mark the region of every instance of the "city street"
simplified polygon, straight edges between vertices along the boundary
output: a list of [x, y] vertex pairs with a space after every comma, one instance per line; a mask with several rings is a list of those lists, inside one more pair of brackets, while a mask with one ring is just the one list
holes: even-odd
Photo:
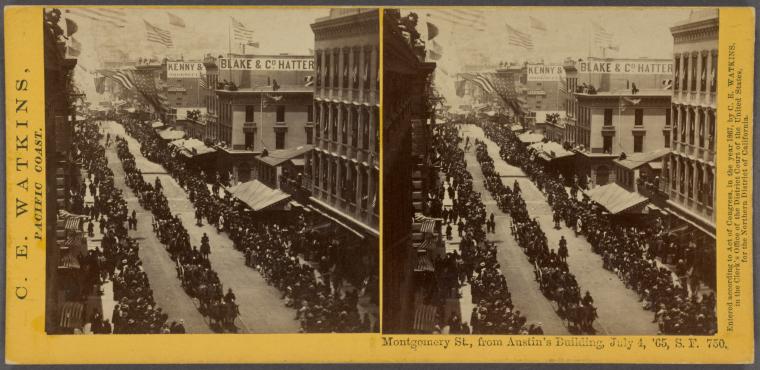
[[[241, 332], [252, 333], [263, 333], [298, 332], [300, 327], [294, 310], [285, 306], [277, 289], [269, 285], [257, 271], [245, 265], [243, 254], [233, 248], [231, 240], [224, 234], [217, 233], [215, 228], [206, 224], [196, 227], [193, 206], [184, 190], [165, 171], [161, 166], [147, 160], [140, 152], [138, 142], [126, 134], [122, 126], [114, 122], [107, 122], [105, 129], [112, 137], [116, 135], [126, 138], [137, 165], [143, 173], [146, 181], [153, 183], [156, 177], [160, 179], [173, 214], [178, 214], [188, 230], [192, 244], [199, 246], [201, 238], [205, 232], [210, 238], [211, 250], [210, 258], [213, 268], [218, 273], [225, 292], [231, 287], [236, 296], [236, 301], [239, 305], [240, 315], [235, 322]], [[151, 214], [140, 208], [134, 195], [122, 180], [124, 175], [115, 152], [115, 147], [111, 146], [107, 151], [109, 162], [117, 175], [117, 186], [123, 190], [129, 202], [130, 210], [137, 206], [138, 212], [138, 229], [136, 237], [143, 237], [140, 252], [159, 305], [170, 313], [170, 320], [174, 320], [175, 316], [184, 318], [188, 332], [211, 332], [188, 295], [183, 291], [177, 278], [174, 265], [164, 247], [155, 237], [150, 224]]]
[[[568, 262], [570, 270], [575, 276], [584, 294], [587, 289], [594, 299], [594, 304], [598, 309], [599, 317], [593, 325], [599, 334], [656, 334], [658, 330], [657, 324], [652, 322], [654, 316], [651, 311], [644, 310], [635, 292], [627, 288], [615, 274], [603, 268], [601, 257], [593, 252], [589, 243], [582, 237], [576, 237], [573, 230], [563, 227], [559, 230], [553, 228], [552, 211], [543, 194], [518, 168], [509, 165], [500, 157], [498, 145], [486, 138], [479, 126], [462, 126], [462, 135], [470, 137], [471, 142], [475, 139], [484, 140], [488, 147], [489, 155], [493, 158], [496, 171], [500, 174], [505, 185], [512, 187], [516, 179], [519, 184], [531, 218], [538, 218], [542, 230], [546, 233], [550, 248], [556, 249], [562, 235], [568, 242], [569, 253]], [[483, 176], [473, 150], [466, 154], [468, 169], [474, 177], [474, 191], [480, 191], [489, 213], [493, 211], [497, 224], [497, 234], [489, 234], [500, 247], [498, 257], [511, 291], [515, 305], [530, 321], [542, 321], [545, 333], [566, 333], [566, 329], [554, 312], [550, 302], [542, 295], [533, 277], [533, 268], [509, 232], [509, 216], [501, 212], [488, 192], [483, 186]]]

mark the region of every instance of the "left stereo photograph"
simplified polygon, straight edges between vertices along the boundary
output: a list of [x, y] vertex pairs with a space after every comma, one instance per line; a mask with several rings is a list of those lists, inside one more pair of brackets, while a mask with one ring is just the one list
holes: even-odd
[[61, 7], [44, 9], [45, 125], [47, 234], [46, 255], [45, 331], [50, 334], [295, 333], [370, 333], [379, 331], [379, 204], [380, 16], [377, 9], [343, 8], [176, 8]]

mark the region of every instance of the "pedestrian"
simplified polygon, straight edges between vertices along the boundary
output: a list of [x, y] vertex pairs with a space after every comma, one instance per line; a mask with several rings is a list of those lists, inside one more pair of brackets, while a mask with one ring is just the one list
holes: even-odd
[[446, 229], [446, 236], [447, 240], [451, 240], [452, 238], [452, 228], [450, 224], [447, 224]]

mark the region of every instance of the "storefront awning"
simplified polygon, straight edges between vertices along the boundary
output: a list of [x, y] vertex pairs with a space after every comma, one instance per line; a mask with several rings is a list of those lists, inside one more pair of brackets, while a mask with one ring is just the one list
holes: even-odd
[[420, 332], [428, 333], [433, 332], [437, 317], [437, 306], [422, 304], [416, 308], [415, 313], [413, 327], [415, 331]]
[[84, 304], [77, 302], [65, 302], [61, 307], [61, 314], [59, 324], [60, 328], [72, 329], [79, 328], [83, 327], [83, 323], [82, 319], [84, 310]]
[[609, 184], [597, 187], [585, 192], [586, 195], [593, 201], [599, 204], [613, 214], [617, 214], [638, 206], [641, 206], [647, 203], [649, 199], [637, 193], [626, 190], [615, 183]]
[[64, 210], [60, 210], [58, 214], [58, 220], [64, 222], [65, 228], [66, 230], [77, 231], [81, 231], [82, 229], [81, 225], [85, 219], [88, 219], [89, 217], [84, 215], [80, 215], [74, 214]]
[[159, 132], [159, 136], [163, 139], [172, 141], [186, 137], [185, 136], [185, 132], [181, 130], [176, 130], [172, 128], [168, 128]]
[[540, 142], [544, 139], [544, 135], [543, 134], [539, 134], [528, 132], [518, 135], [518, 139], [523, 143], [528, 143], [528, 144]]
[[187, 139], [180, 139], [172, 141], [170, 145], [174, 146], [180, 149], [181, 153], [187, 157], [191, 158], [200, 155], [216, 152], [216, 149], [209, 147], [202, 141], [194, 138], [189, 138]]
[[416, 272], [435, 272], [434, 266], [429, 256], [425, 253], [417, 253], [414, 270]]
[[529, 148], [535, 150], [538, 154], [539, 157], [547, 161], [569, 157], [573, 156], [576, 153], [566, 150], [561, 144], [554, 142], [551, 141], [547, 142], [538, 142], [530, 145]]
[[253, 180], [246, 182], [237, 184], [227, 189], [233, 196], [245, 203], [254, 211], [258, 211], [273, 207], [283, 203], [291, 198], [290, 194], [285, 193], [278, 189], [273, 189], [257, 180]]

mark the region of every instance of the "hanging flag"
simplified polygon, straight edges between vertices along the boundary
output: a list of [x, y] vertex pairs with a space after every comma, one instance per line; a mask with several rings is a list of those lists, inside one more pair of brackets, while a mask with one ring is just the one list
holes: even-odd
[[439, 31], [438, 27], [434, 24], [430, 22], [427, 22], [428, 37], [427, 37], [429, 41], [434, 39], [439, 33]]
[[208, 89], [209, 87], [207, 80], [207, 76], [202, 74], [199, 77], [199, 86], [204, 89]]
[[433, 50], [427, 50], [427, 53], [428, 59], [435, 61], [437, 61], [441, 59], [442, 56], [443, 55], [438, 53]]
[[607, 46], [613, 43], [613, 34], [605, 30], [602, 26], [597, 23], [592, 21], [592, 29], [593, 35], [592, 33], [593, 40], [595, 45]]
[[490, 79], [483, 75], [479, 73], [475, 74], [467, 73], [463, 73], [459, 75], [462, 79], [471, 82], [488, 94], [492, 94], [496, 91]]
[[184, 20], [178, 16], [175, 15], [171, 13], [167, 12], [167, 13], [169, 20], [169, 24], [179, 27], [184, 28], [186, 27]]
[[125, 89], [130, 90], [134, 89], [135, 87], [132, 77], [128, 71], [99, 70], [98, 73], [102, 74], [106, 78], [115, 81]]
[[466, 81], [464, 80], [460, 80], [458, 81], [454, 81], [455, 85], [455, 91], [457, 96], [460, 97], [464, 97], [465, 95], [465, 89]]
[[259, 48], [259, 42], [249, 42], [245, 45], [250, 46], [255, 48]]
[[637, 98], [621, 97], [620, 102], [620, 107], [619, 107], [621, 112], [624, 112], [628, 106], [628, 105], [632, 106], [636, 106], [640, 103], [642, 99], [641, 98]]
[[160, 44], [170, 49], [173, 45], [171, 34], [170, 32], [159, 28], [155, 26], [144, 20], [144, 22], [146, 29], [146, 36], [148, 41]]
[[254, 31], [249, 29], [242, 23], [237, 20], [233, 17], [231, 17], [232, 25], [232, 36], [233, 40], [239, 41], [239, 42], [244, 44], [253, 43]]
[[548, 30], [547, 29], [543, 22], [531, 16], [529, 16], [530, 23], [532, 28], [542, 31], [546, 32]]
[[533, 44], [531, 35], [520, 31], [514, 28], [507, 24], [508, 38], [508, 44], [515, 46], [521, 47], [527, 50], [533, 50]]
[[163, 112], [167, 110], [166, 103], [166, 98], [161, 94], [160, 94], [156, 85], [156, 80], [151, 69], [136, 69], [132, 71], [135, 85], [135, 89], [146, 102], [154, 107], [156, 111]]
[[78, 25], [74, 20], [67, 18], [65, 19], [66, 27], [66, 33], [67, 37], [71, 37], [74, 33], [76, 33], [78, 29]]
[[312, 75], [308, 75], [310, 76], [305, 76], [304, 81], [305, 82], [304, 86], [308, 87], [313, 86], [314, 82], [314, 76]]
[[475, 9], [466, 9], [459, 8], [455, 9], [441, 9], [431, 10], [431, 12], [427, 14], [429, 18], [445, 22], [454, 27], [461, 27], [472, 28], [481, 31], [485, 31], [482, 25], [482, 17], [484, 16], [483, 11]]
[[76, 17], [84, 18], [93, 21], [101, 23], [101, 24], [113, 26], [119, 28], [123, 28], [127, 25], [126, 14], [120, 11], [106, 9], [92, 8], [73, 8], [65, 10], [67, 19], [70, 15]]
[[94, 80], [95, 88], [97, 93], [102, 95], [105, 91], [105, 77], [95, 77]]
[[72, 36], [72, 37], [69, 38], [69, 42], [67, 46], [67, 53], [68, 55], [73, 57], [77, 57], [80, 55], [82, 46], [81, 43]]

